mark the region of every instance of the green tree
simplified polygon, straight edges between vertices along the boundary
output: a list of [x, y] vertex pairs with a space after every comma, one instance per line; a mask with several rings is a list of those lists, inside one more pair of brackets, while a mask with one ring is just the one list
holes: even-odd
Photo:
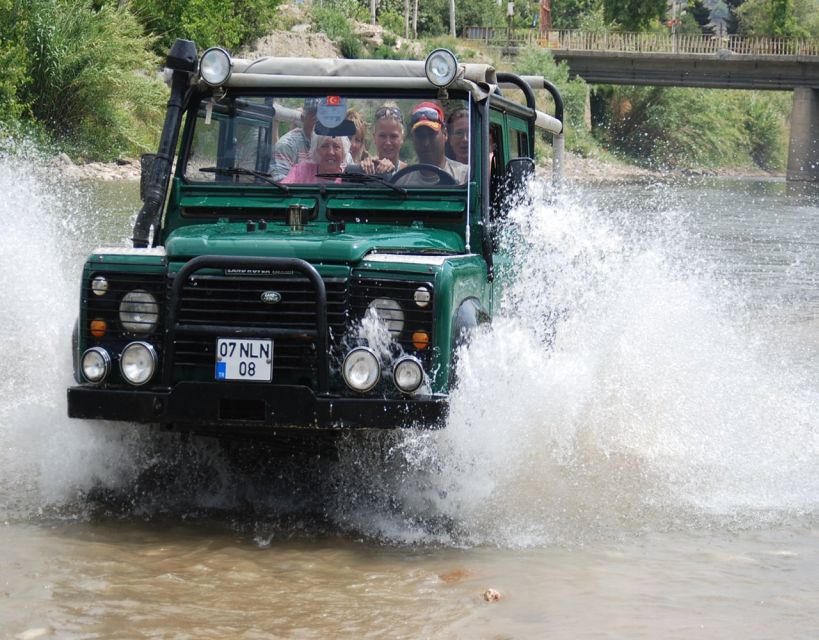
[[605, 18], [607, 22], [620, 25], [625, 31], [642, 31], [662, 20], [665, 15], [667, 5], [665, 0], [603, 0]]
[[575, 29], [582, 28], [582, 24], [590, 16], [602, 11], [603, 5], [602, 0], [566, 0], [552, 3], [552, 16], [553, 28], [558, 29]]
[[501, 26], [505, 24], [505, 3], [500, 4], [494, 0], [457, 0], [456, 5], [456, 29], [459, 35], [462, 33], [464, 28], [468, 26]]
[[794, 5], [793, 0], [771, 0], [770, 9], [770, 26], [771, 34], [775, 36], [807, 36], [807, 32], [798, 25], [794, 12]]
[[[501, 5], [495, 0], [455, 0], [455, 19], [456, 33], [461, 34], [466, 26], [504, 26], [506, 22], [505, 14], [506, 8], [505, 2]], [[449, 34], [449, 0], [425, 0], [418, 3], [418, 35], [422, 37], [433, 37]], [[402, 35], [403, 33], [404, 0], [379, 0], [377, 12], [379, 23]], [[363, 6], [368, 6], [367, 0], [359, 0]]]
[[165, 55], [175, 39], [182, 38], [194, 40], [200, 49], [218, 45], [233, 50], [264, 34], [274, 21], [275, 9], [281, 0], [131, 0], [127, 5], [149, 32], [157, 35], [156, 52], [161, 55]]
[[775, 35], [789, 35], [811, 37], [819, 37], [819, 11], [815, 0], [791, 0], [784, 4], [780, 1], [778, 5], [770, 0], [747, 0], [737, 8], [736, 13], [739, 22], [738, 27], [738, 32], [744, 35], [766, 36]]

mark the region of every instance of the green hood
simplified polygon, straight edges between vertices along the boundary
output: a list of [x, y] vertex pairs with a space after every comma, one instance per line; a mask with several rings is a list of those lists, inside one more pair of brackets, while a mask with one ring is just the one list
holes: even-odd
[[371, 251], [404, 251], [422, 253], [463, 253], [465, 249], [463, 238], [455, 232], [431, 228], [347, 223], [344, 232], [329, 233], [327, 222], [310, 222], [300, 231], [295, 231], [283, 223], [272, 223], [264, 230], [248, 231], [246, 224], [221, 222], [216, 224], [186, 226], [175, 230], [165, 242], [168, 258], [186, 258], [204, 255], [258, 256], [273, 257], [293, 257], [312, 262], [356, 263]]

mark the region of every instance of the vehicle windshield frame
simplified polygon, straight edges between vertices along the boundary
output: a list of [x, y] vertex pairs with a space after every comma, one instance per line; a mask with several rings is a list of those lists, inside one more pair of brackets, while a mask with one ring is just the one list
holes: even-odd
[[[262, 172], [268, 170], [260, 164], [260, 146], [253, 152], [257, 160], [252, 166], [237, 164], [228, 156], [217, 158], [218, 153], [197, 165], [192, 165], [192, 159], [197, 149], [197, 133], [203, 122], [209, 123], [215, 119], [227, 120], [219, 111], [220, 102], [224, 105], [228, 97], [234, 105], [236, 99], [266, 99], [280, 107], [285, 99], [302, 102], [306, 99], [326, 97], [315, 92], [252, 88], [254, 89], [230, 89], [216, 101], [212, 92], [203, 92], [192, 101], [189, 108], [177, 174], [183, 184], [191, 187], [214, 185], [245, 188], [276, 189], [266, 177], [249, 175], [251, 171]], [[459, 184], [402, 185], [402, 189], [394, 190], [376, 181], [348, 181], [312, 183], [289, 182], [286, 188], [302, 195], [350, 190], [356, 193], [373, 192], [383, 195], [387, 193], [406, 192], [403, 196], [428, 193], [462, 195], [469, 200], [478, 174], [474, 151], [473, 137], [479, 134], [479, 115], [470, 92], [456, 91], [448, 100], [449, 104], [465, 109], [468, 116], [468, 155], [467, 176], [464, 182]], [[411, 136], [410, 116], [406, 105], [424, 102], [439, 102], [435, 91], [413, 90], [389, 91], [365, 89], [361, 90], [350, 89], [342, 95], [350, 101], [348, 106], [355, 106], [363, 101], [370, 105], [401, 100], [404, 132], [404, 139], [399, 158], [411, 160], [410, 166], [417, 164], [417, 157], [408, 156], [406, 149], [414, 149]], [[223, 171], [195, 174], [192, 166], [228, 169], [242, 168], [250, 171], [230, 175]], [[369, 120], [369, 151], [376, 153], [374, 139], [374, 122]], [[291, 111], [277, 121], [295, 123], [298, 114]], [[273, 160], [273, 137], [271, 132], [269, 161]], [[259, 146], [265, 141], [256, 140]], [[445, 120], [449, 111], [444, 112]], [[270, 118], [264, 115], [259, 118]]]

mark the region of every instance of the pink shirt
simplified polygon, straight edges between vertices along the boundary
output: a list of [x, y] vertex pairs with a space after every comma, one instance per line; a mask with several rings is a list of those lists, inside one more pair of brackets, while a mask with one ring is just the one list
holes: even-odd
[[310, 184], [322, 182], [340, 182], [340, 179], [336, 179], [330, 180], [317, 177], [318, 169], [318, 164], [310, 161], [302, 161], [293, 166], [288, 173], [285, 178], [280, 181], [285, 184], [297, 183], [298, 184]]

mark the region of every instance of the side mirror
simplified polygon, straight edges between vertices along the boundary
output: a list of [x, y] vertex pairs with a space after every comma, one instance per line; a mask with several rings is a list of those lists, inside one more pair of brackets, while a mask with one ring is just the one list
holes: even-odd
[[500, 233], [505, 220], [512, 208], [524, 204], [528, 196], [527, 183], [535, 173], [535, 162], [530, 158], [522, 157], [512, 159], [508, 162], [505, 172], [499, 177], [492, 201], [490, 213], [490, 231], [493, 251], [498, 251]]
[[508, 192], [508, 196], [515, 196], [515, 194], [520, 194], [525, 187], [527, 182], [531, 179], [535, 172], [535, 164], [532, 158], [525, 157], [511, 159], [508, 163], [505, 174], [506, 188]]
[[140, 159], [140, 169], [141, 173], [140, 178], [140, 197], [141, 201], [145, 201], [147, 185], [149, 181], [152, 166], [156, 158], [156, 154], [143, 154]]
[[512, 208], [520, 204], [525, 198], [527, 194], [526, 189], [527, 182], [531, 179], [535, 171], [535, 163], [531, 158], [521, 157], [512, 159], [507, 163], [506, 170], [501, 178], [497, 194], [497, 217], [504, 218]]

